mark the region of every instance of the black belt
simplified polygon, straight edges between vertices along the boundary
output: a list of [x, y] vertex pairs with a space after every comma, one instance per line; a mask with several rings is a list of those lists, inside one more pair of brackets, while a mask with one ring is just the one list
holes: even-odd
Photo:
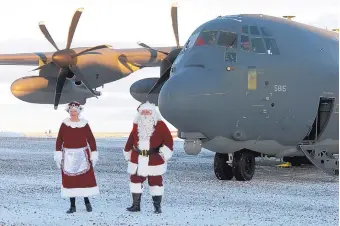
[[137, 147], [133, 146], [135, 151], [137, 151], [138, 154], [143, 156], [147, 156], [146, 157], [153, 153], [159, 153], [159, 149], [164, 145], [162, 143], [161, 145], [155, 148], [151, 148], [148, 150], [141, 150]]

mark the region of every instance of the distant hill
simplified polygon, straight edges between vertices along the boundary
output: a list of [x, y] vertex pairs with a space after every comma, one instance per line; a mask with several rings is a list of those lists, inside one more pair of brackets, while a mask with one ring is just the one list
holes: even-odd
[[12, 132], [6, 131], [0, 131], [0, 137], [25, 137], [25, 134], [21, 133]]
[[[111, 132], [113, 133], [107, 132], [93, 132], [95, 137], [98, 138], [109, 138], [128, 137], [129, 135], [129, 133], [127, 132]], [[25, 133], [24, 136], [29, 137], [48, 137], [55, 138], [57, 137], [57, 133], [37, 133], [31, 132], [33, 133]], [[175, 138], [177, 138], [177, 131], [171, 131], [172, 136]]]

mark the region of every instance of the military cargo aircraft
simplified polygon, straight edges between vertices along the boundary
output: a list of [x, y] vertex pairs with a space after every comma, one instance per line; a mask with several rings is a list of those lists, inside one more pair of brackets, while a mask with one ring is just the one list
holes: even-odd
[[214, 160], [214, 170], [217, 178], [223, 180], [237, 179], [243, 181], [252, 179], [255, 171], [255, 157], [262, 154], [278, 157], [295, 158], [295, 161], [304, 156], [317, 167], [332, 175], [338, 175], [338, 158], [334, 155], [339, 153], [339, 40], [338, 33], [321, 29], [286, 19], [258, 14], [220, 16], [199, 26], [191, 35], [180, 52], [173, 57], [174, 61], [170, 67], [162, 64], [161, 71], [169, 71], [158, 78], [142, 79], [131, 86], [132, 97], [142, 102], [147, 100], [157, 104], [163, 117], [178, 129], [178, 137], [185, 140], [184, 149], [187, 154], [196, 155], [204, 148], [216, 152]]
[[58, 50], [53, 53], [43, 53], [0, 55], [0, 64], [25, 65], [39, 65], [39, 76], [25, 77], [14, 82], [11, 88], [13, 94], [22, 100], [34, 103], [54, 104], [55, 108], [61, 103], [77, 100], [84, 104], [87, 98], [101, 95], [94, 89], [106, 83], [120, 79], [144, 67], [160, 66], [160, 77], [143, 79], [133, 84], [130, 89], [131, 95], [140, 102], [149, 101], [158, 105], [160, 111], [164, 118], [178, 129], [178, 137], [185, 140], [184, 149], [187, 154], [196, 155], [204, 148], [216, 152], [214, 160], [214, 173], [219, 180], [230, 180], [234, 177], [240, 181], [251, 180], [255, 172], [255, 157], [263, 154], [279, 157], [307, 157], [309, 161], [327, 173], [334, 175], [338, 175], [338, 159], [333, 155], [339, 152], [338, 116], [339, 40], [337, 33], [313, 27], [290, 20], [265, 15], [251, 14], [220, 16], [199, 26], [188, 39], [184, 46], [179, 46], [177, 15], [177, 6], [173, 5], [171, 11], [172, 23], [177, 45], [173, 47], [153, 48], [143, 43], [138, 43], [144, 48], [134, 49], [112, 49], [105, 45], [89, 48], [70, 48], [75, 28], [82, 10], [77, 11], [71, 23], [66, 49], [61, 50], [56, 46], [43, 23], [39, 25], [47, 40]]
[[[61, 50], [56, 44], [44, 23], [40, 21], [39, 28], [43, 34], [56, 50], [55, 52], [46, 52], [11, 54], [0, 54], [0, 65], [17, 65], [38, 66], [34, 71], [39, 71], [39, 75], [23, 77], [13, 82], [11, 86], [11, 91], [13, 95], [23, 101], [31, 103], [46, 104], [53, 104], [56, 110], [58, 105], [67, 103], [71, 101], [77, 101], [82, 104], [86, 104], [86, 98], [97, 97], [102, 94], [96, 88], [101, 87], [105, 84], [124, 78], [130, 74], [142, 68], [160, 66], [162, 60], [166, 58], [171, 52], [179, 48], [178, 44], [173, 47], [161, 47], [155, 50], [143, 43], [137, 43], [144, 48], [126, 49], [114, 49], [107, 45], [100, 45], [93, 47], [71, 48], [72, 41], [76, 30], [77, 25], [84, 9], [80, 8], [74, 13], [69, 30], [66, 47]], [[177, 6], [175, 3], [171, 9], [174, 26], [177, 24]], [[178, 43], [177, 29], [174, 30], [177, 43]]]

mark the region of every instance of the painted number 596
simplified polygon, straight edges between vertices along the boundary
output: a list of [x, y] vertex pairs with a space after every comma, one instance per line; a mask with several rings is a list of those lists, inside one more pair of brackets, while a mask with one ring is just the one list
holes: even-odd
[[274, 85], [274, 91], [277, 92], [286, 92], [286, 85]]

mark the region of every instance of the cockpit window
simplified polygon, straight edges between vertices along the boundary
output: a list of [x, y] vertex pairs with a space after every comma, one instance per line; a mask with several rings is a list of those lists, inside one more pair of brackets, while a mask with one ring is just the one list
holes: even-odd
[[186, 51], [186, 50], [191, 48], [194, 44], [199, 34], [200, 33], [194, 33], [188, 40], [184, 46], [183, 50]]
[[241, 35], [241, 49], [245, 51], [249, 51], [249, 37], [245, 35]]
[[266, 53], [266, 50], [263, 43], [262, 38], [253, 38], [251, 39], [252, 47], [252, 51], [256, 53]]
[[279, 50], [274, 39], [272, 38], [264, 38], [265, 44], [267, 49], [267, 53], [270, 54], [277, 55], [281, 54], [279, 52]]
[[249, 29], [248, 25], [243, 25], [242, 28], [242, 33], [248, 34], [249, 33]]
[[232, 48], [237, 48], [237, 34], [232, 32], [225, 31], [221, 31], [217, 42], [217, 45], [224, 46]]
[[218, 31], [202, 31], [196, 41], [195, 45], [215, 45], [216, 43]]
[[260, 35], [260, 32], [257, 26], [250, 26], [250, 29], [251, 35]]
[[260, 27], [262, 34], [262, 36], [272, 36], [272, 34], [270, 30], [265, 27]]

